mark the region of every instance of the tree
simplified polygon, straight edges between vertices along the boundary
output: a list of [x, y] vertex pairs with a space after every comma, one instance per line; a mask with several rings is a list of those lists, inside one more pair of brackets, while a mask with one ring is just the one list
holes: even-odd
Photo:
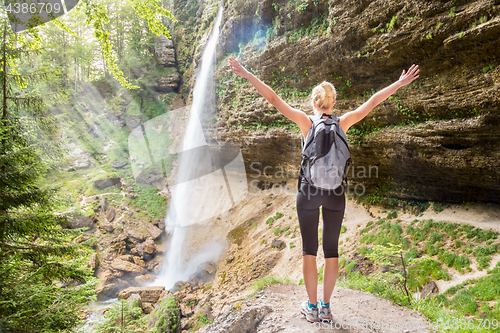
[[[116, 57], [112, 51], [110, 40], [110, 33], [106, 26], [109, 22], [109, 15], [104, 4], [100, 3], [95, 0], [83, 0], [78, 4], [82, 3], [87, 17], [86, 23], [93, 25], [95, 32], [95, 36], [100, 42], [106, 64], [109, 71], [116, 80], [123, 86], [130, 89], [140, 87], [131, 84], [124, 78], [122, 73], [117, 64]], [[162, 7], [161, 0], [138, 0], [133, 2], [133, 7], [135, 14], [147, 21], [150, 30], [158, 36], [163, 35], [168, 38], [171, 37], [167, 29], [162, 22], [162, 17], [168, 18], [177, 23], [177, 21], [171, 12]]]
[[69, 216], [55, 213], [54, 209], [59, 200], [57, 196], [57, 188], [42, 188], [37, 185], [47, 171], [59, 165], [63, 153], [55, 138], [57, 131], [53, 117], [45, 111], [43, 99], [36, 90], [36, 83], [46, 80], [52, 73], [46, 70], [29, 72], [25, 69], [16, 69], [18, 59], [38, 51], [39, 37], [34, 28], [21, 35], [16, 35], [7, 31], [7, 22], [1, 21], [3, 28], [0, 67], [1, 98], [0, 139], [0, 331], [11, 332], [31, 331], [42, 332], [60, 332], [76, 326], [80, 322], [77, 311], [93, 297], [96, 279], [91, 276], [92, 272], [86, 263], [92, 250], [85, 244], [77, 244], [71, 241], [82, 231], [63, 229]]

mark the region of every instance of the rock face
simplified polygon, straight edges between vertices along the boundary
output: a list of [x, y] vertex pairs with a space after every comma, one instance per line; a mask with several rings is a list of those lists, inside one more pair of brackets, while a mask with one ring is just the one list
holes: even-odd
[[[500, 203], [500, 134], [498, 130], [500, 103], [500, 68], [494, 55], [500, 47], [500, 20], [498, 3], [491, 1], [424, 3], [414, 6], [409, 2], [390, 0], [367, 2], [321, 2], [310, 5], [299, 11], [288, 1], [249, 0], [231, 2], [224, 12], [217, 60], [223, 60], [229, 53], [241, 50], [239, 61], [256, 73], [294, 107], [312, 115], [309, 97], [312, 88], [324, 80], [330, 81], [337, 87], [338, 97], [333, 113], [339, 116], [358, 107], [374, 93], [398, 79], [403, 68], [407, 69], [413, 63], [421, 65], [420, 78], [410, 85], [402, 88], [377, 107], [362, 121], [353, 126], [349, 133], [352, 167], [348, 177], [354, 191], [408, 199], [457, 202], [476, 201]], [[263, 173], [264, 169], [275, 178], [294, 183], [300, 166], [300, 132], [285, 128], [293, 124], [262, 98], [246, 81], [241, 84], [232, 78], [227, 61], [222, 61], [217, 70], [220, 109], [217, 133], [219, 141], [232, 141], [240, 146], [249, 176], [260, 181], [267, 178]]]
[[176, 65], [175, 55], [175, 51], [173, 43], [171, 39], [168, 39], [164, 36], [155, 37], [155, 53], [157, 54], [158, 62], [166, 67], [172, 67]]
[[156, 91], [161, 93], [172, 92], [177, 90], [181, 79], [176, 67], [177, 61], [176, 63], [175, 49], [172, 40], [167, 38], [163, 36], [155, 36], [155, 53], [157, 57], [158, 63], [165, 68], [165, 72], [156, 78], [156, 85], [151, 87]]
[[159, 299], [166, 287], [156, 286], [152, 286], [150, 287], [131, 287], [124, 290], [119, 293], [118, 298], [121, 299], [127, 299], [133, 294], [138, 294], [142, 302], [156, 303]]

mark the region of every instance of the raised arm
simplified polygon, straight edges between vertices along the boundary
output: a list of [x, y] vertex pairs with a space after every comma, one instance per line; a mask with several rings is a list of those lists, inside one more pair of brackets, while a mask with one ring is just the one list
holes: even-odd
[[297, 124], [301, 129], [304, 127], [310, 126], [311, 122], [305, 113], [297, 109], [293, 108], [285, 102], [267, 85], [248, 71], [242, 66], [231, 56], [229, 59], [232, 70], [237, 74], [242, 77], [247, 79], [259, 92], [264, 98], [274, 106], [286, 117]]
[[398, 81], [381, 90], [376, 93], [366, 102], [355, 110], [347, 113], [340, 117], [340, 123], [345, 132], [353, 125], [364, 118], [373, 108], [385, 100], [396, 91], [400, 88], [410, 83], [414, 80], [419, 77], [418, 73], [419, 73], [418, 65], [412, 65], [407, 72], [403, 71]]

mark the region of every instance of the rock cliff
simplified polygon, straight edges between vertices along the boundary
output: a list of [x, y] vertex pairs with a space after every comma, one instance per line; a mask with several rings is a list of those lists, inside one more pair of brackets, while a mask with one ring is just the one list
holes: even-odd
[[[300, 136], [297, 127], [264, 100], [250, 84], [231, 73], [227, 57], [233, 56], [273, 88], [285, 101], [311, 115], [310, 96], [311, 88], [324, 80], [331, 81], [337, 88], [338, 98], [333, 114], [340, 115], [359, 106], [375, 92], [398, 79], [403, 69], [414, 63], [421, 65], [420, 79], [399, 90], [348, 132], [353, 163], [349, 179], [352, 189], [405, 199], [459, 202], [467, 201], [500, 202], [498, 126], [500, 70], [498, 59], [500, 23], [500, 1], [444, 1], [438, 2], [381, 0], [348, 2], [336, 1], [303, 1], [237, 0], [224, 3], [224, 14], [217, 57], [218, 140], [235, 142], [241, 147], [249, 176], [262, 180], [295, 183], [300, 161]], [[218, 2], [201, 2], [195, 18], [197, 24], [189, 30], [191, 37], [176, 35], [175, 39], [201, 42], [199, 46], [182, 50], [189, 61], [183, 75], [191, 73], [199, 58], [203, 43], [210, 29]], [[193, 3], [177, 1], [177, 12], [193, 7]], [[181, 32], [187, 32], [186, 27], [179, 26]]]

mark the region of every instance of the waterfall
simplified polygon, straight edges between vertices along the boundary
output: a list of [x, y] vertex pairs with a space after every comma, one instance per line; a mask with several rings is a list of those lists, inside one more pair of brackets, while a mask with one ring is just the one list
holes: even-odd
[[[213, 71], [215, 60], [215, 55], [223, 9], [221, 4], [219, 9], [209, 38], [203, 52], [193, 91], [193, 100], [183, 138], [182, 151], [178, 158], [178, 171], [176, 177], [176, 185], [171, 188], [172, 194], [165, 221], [166, 231], [169, 235], [169, 246], [165, 255], [165, 260], [162, 271], [153, 284], [158, 285], [164, 285], [167, 289], [171, 289], [177, 281], [187, 281], [190, 275], [195, 272], [199, 264], [218, 258], [223, 249], [223, 245], [216, 242], [210, 244], [196, 254], [190, 253], [189, 261], [185, 263], [185, 242], [188, 228], [195, 228], [196, 222], [205, 218], [207, 214], [204, 205], [198, 197], [202, 194], [206, 197], [206, 193], [210, 191], [206, 184], [200, 184], [195, 182], [202, 175], [216, 174], [216, 169], [207, 144], [202, 126], [207, 124], [205, 120], [215, 100], [215, 92], [209, 84], [213, 77]], [[217, 204], [211, 203], [212, 209], [223, 210]], [[210, 185], [220, 185], [220, 183], [211, 181]], [[224, 176], [227, 185], [227, 178], [223, 170]]]

